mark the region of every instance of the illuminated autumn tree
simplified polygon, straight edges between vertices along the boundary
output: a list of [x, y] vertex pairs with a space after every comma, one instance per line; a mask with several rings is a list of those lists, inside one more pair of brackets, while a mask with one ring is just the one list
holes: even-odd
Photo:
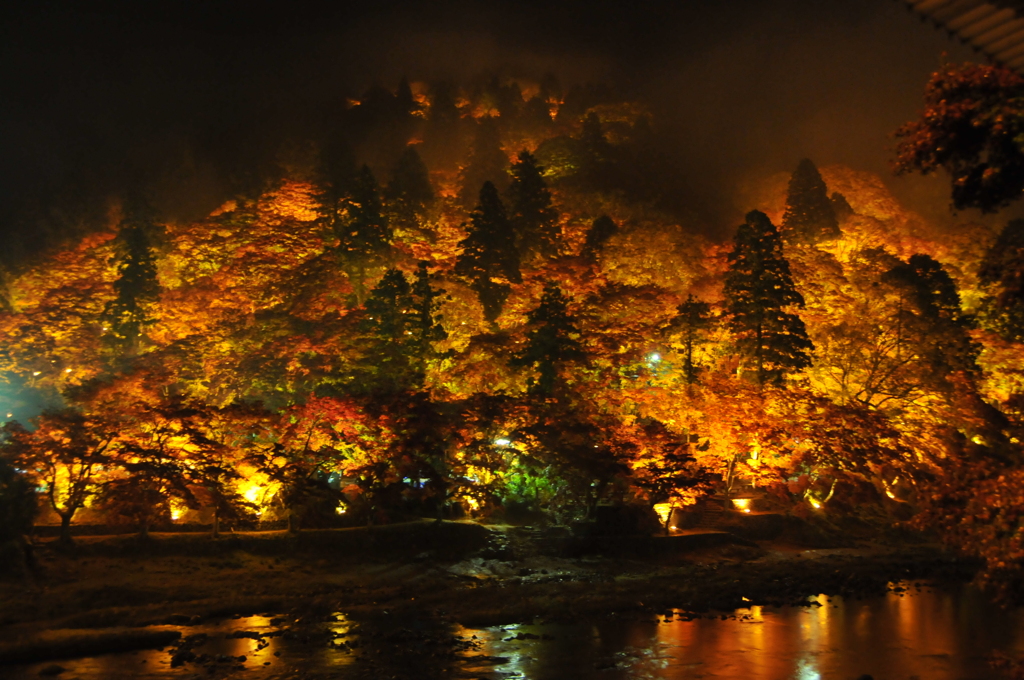
[[119, 428], [116, 422], [97, 416], [88, 416], [69, 408], [45, 412], [35, 419], [35, 428], [29, 431], [12, 422], [6, 425], [6, 448], [23, 469], [29, 470], [40, 486], [51, 507], [61, 520], [60, 541], [71, 543], [70, 527], [76, 513], [94, 496], [100, 493], [104, 468], [110, 467], [117, 459], [116, 443], [119, 435]]
[[383, 437], [370, 429], [362, 409], [351, 399], [340, 397], [312, 397], [304, 403], [284, 409], [277, 417], [275, 439], [253, 451], [250, 458], [260, 471], [276, 483], [280, 489], [275, 501], [287, 516], [289, 531], [298, 531], [302, 525], [322, 520], [325, 515], [333, 516], [343, 499], [339, 490], [330, 486], [329, 478], [332, 473], [343, 470], [348, 474], [358, 475], [358, 470], [380, 464], [386, 469], [389, 463], [381, 456], [375, 455], [386, 443], [375, 444]]
[[895, 131], [899, 141], [894, 165], [898, 173], [918, 172], [928, 174], [942, 168], [952, 176], [952, 204], [958, 209], [974, 207], [990, 213], [1020, 198], [1024, 187], [1024, 150], [1020, 141], [1024, 131], [1024, 78], [1008, 68], [994, 65], [950, 64], [934, 73], [925, 90], [925, 108], [919, 120], [907, 124]]
[[103, 312], [103, 319], [107, 326], [107, 337], [111, 344], [126, 356], [131, 357], [138, 353], [145, 329], [155, 323], [154, 308], [160, 294], [160, 286], [157, 278], [156, 259], [147, 233], [153, 226], [146, 217], [143, 208], [133, 207], [121, 224], [115, 261], [119, 277], [114, 282], [114, 299], [108, 302]]
[[683, 376], [688, 385], [696, 382], [701, 367], [694, 363], [694, 350], [707, 341], [707, 335], [715, 321], [711, 314], [711, 308], [709, 304], [696, 298], [691, 294], [686, 301], [678, 306], [676, 315], [672, 320], [667, 331], [679, 337], [679, 341], [682, 345], [684, 358], [683, 369]]
[[557, 254], [561, 238], [561, 232], [557, 212], [552, 205], [551, 194], [543, 177], [543, 168], [539, 166], [533, 155], [523, 150], [512, 165], [510, 170], [512, 178], [509, 190], [509, 219], [515, 231], [518, 250], [523, 261], [530, 261], [537, 257], [550, 258]]
[[487, 181], [480, 190], [479, 203], [472, 214], [467, 237], [459, 244], [462, 250], [455, 266], [455, 272], [467, 281], [472, 289], [476, 292], [484, 310], [485, 319], [493, 324], [499, 315], [514, 283], [521, 283], [518, 252], [515, 247], [515, 235], [495, 186]]
[[196, 489], [217, 491], [231, 477], [231, 472], [221, 467], [220, 444], [209, 437], [203, 426], [202, 409], [175, 399], [159, 404], [135, 404], [130, 410], [130, 420], [122, 431], [115, 471], [111, 473], [102, 490], [103, 505], [108, 511], [132, 520], [138, 528], [141, 536], [146, 537], [154, 523], [171, 519], [172, 503], [180, 508], [199, 509], [201, 505]]
[[835, 240], [840, 234], [839, 225], [833, 204], [830, 200], [826, 185], [816, 167], [809, 159], [802, 159], [793, 173], [788, 186], [786, 206], [782, 224], [782, 232], [787, 242], [801, 244], [815, 244], [821, 241]]
[[528, 314], [529, 329], [525, 348], [510, 361], [513, 366], [531, 367], [536, 373], [536, 377], [531, 377], [528, 381], [530, 393], [549, 397], [555, 389], [561, 373], [566, 364], [585, 362], [586, 355], [580, 342], [580, 331], [568, 309], [567, 299], [556, 284], [547, 283], [539, 306]]
[[618, 227], [612, 219], [606, 215], [603, 215], [594, 221], [592, 225], [587, 231], [584, 244], [580, 253], [581, 257], [591, 262], [595, 262], [599, 253], [601, 252], [608, 240], [618, 232]]
[[[692, 504], [694, 498], [710, 490], [710, 478], [706, 470], [701, 467], [691, 453], [688, 443], [671, 434], [661, 422], [649, 419], [643, 424], [638, 444], [638, 453], [632, 462], [632, 483], [644, 491], [651, 506], [668, 501], [674, 507], [678, 505]], [[671, 516], [670, 512], [665, 515], [663, 528], [665, 533], [669, 533]]]
[[803, 298], [794, 286], [788, 263], [783, 254], [782, 241], [776, 228], [765, 214], [756, 210], [748, 213], [745, 224], [740, 225], [734, 239], [734, 249], [729, 255], [729, 269], [725, 278], [726, 309], [736, 348], [745, 366], [759, 385], [780, 382], [785, 373], [807, 367], [811, 363], [809, 353], [814, 350], [802, 319], [786, 309], [805, 305]]
[[342, 267], [352, 283], [357, 303], [362, 304], [366, 298], [366, 283], [371, 271], [387, 263], [390, 258], [392, 231], [384, 210], [377, 182], [368, 166], [364, 165], [359, 173], [351, 192], [345, 203], [345, 215], [336, 226], [336, 235], [339, 239], [338, 252]]

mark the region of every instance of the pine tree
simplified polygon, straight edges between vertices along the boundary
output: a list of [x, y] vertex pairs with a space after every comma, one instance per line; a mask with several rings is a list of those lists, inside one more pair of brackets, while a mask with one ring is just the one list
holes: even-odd
[[396, 269], [389, 269], [371, 292], [365, 303], [365, 316], [360, 325], [364, 340], [365, 354], [356, 371], [356, 389], [374, 392], [395, 393], [417, 387], [422, 381], [413, 364], [414, 341], [412, 328], [415, 322], [414, 302], [410, 285], [404, 274]]
[[805, 301], [794, 286], [788, 263], [783, 254], [782, 242], [777, 229], [765, 214], [755, 210], [746, 215], [746, 222], [739, 227], [734, 240], [734, 249], [730, 254], [724, 289], [730, 328], [735, 336], [736, 348], [759, 385], [780, 382], [787, 371], [797, 370], [811, 365], [809, 352], [813, 351], [813, 344], [807, 335], [803, 321], [795, 314], [785, 311], [787, 307], [803, 307]]
[[691, 293], [686, 301], [678, 306], [676, 316], [672, 321], [670, 329], [681, 336], [684, 352], [684, 363], [683, 367], [684, 377], [688, 385], [696, 382], [700, 367], [694, 364], [693, 357], [694, 350], [705, 341], [705, 335], [708, 329], [715, 323], [711, 315], [711, 309], [709, 303], [696, 299]]
[[591, 262], [595, 261], [598, 254], [603, 248], [605, 244], [612, 236], [618, 232], [618, 227], [611, 218], [606, 215], [603, 215], [596, 219], [591, 227], [587, 232], [584, 245], [579, 256]]
[[837, 239], [840, 234], [838, 221], [833, 204], [830, 200], [825, 183], [814, 164], [808, 159], [802, 159], [792, 175], [788, 187], [786, 209], [783, 219], [782, 228], [787, 242], [797, 244], [815, 244], [822, 241]]
[[102, 317], [105, 324], [106, 338], [120, 352], [129, 357], [138, 353], [145, 329], [156, 321], [151, 314], [160, 294], [155, 255], [151, 247], [148, 232], [154, 228], [149, 209], [140, 203], [128, 207], [127, 215], [121, 222], [116, 255], [112, 263], [117, 266], [118, 276], [113, 285], [115, 297], [106, 304]]
[[440, 311], [442, 294], [432, 286], [426, 262], [419, 262], [416, 277], [411, 287], [412, 310], [413, 316], [411, 323], [411, 351], [416, 360], [419, 371], [424, 372], [429, 359], [441, 356], [434, 348], [434, 344], [446, 340], [448, 335], [443, 326]]
[[917, 339], [917, 346], [911, 350], [927, 364], [932, 379], [940, 381], [951, 371], [975, 371], [979, 349], [967, 333], [974, 323], [974, 318], [963, 313], [957, 285], [939, 262], [924, 254], [914, 254], [908, 261], [892, 268], [882, 276], [882, 282], [893, 286], [901, 292], [902, 301], [899, 322], [907, 328], [907, 335]]
[[397, 163], [385, 193], [386, 202], [392, 225], [406, 229], [415, 229], [419, 227], [426, 213], [427, 208], [434, 198], [434, 194], [427, 169], [414, 146], [407, 146]]
[[509, 217], [515, 231], [518, 250], [522, 259], [528, 261], [538, 257], [549, 258], [557, 255], [561, 234], [557, 211], [552, 206], [551, 194], [543, 177], [543, 168], [538, 165], [536, 160], [528, 151], [522, 151], [511, 167], [512, 180], [509, 188], [510, 202]]
[[352, 191], [345, 203], [345, 218], [336, 225], [336, 234], [339, 240], [338, 251], [342, 266], [353, 285], [357, 304], [366, 300], [366, 280], [371, 269], [385, 265], [389, 259], [392, 233], [389, 223], [384, 213], [377, 182], [368, 166], [364, 165], [355, 181]]
[[471, 215], [471, 221], [468, 235], [460, 244], [462, 252], [455, 265], [455, 273], [467, 280], [477, 294], [483, 307], [486, 320], [493, 324], [499, 315], [511, 289], [510, 284], [522, 282], [519, 266], [519, 257], [515, 247], [514, 233], [496, 189], [492, 182], [485, 182], [480, 192], [478, 205]]
[[530, 392], [546, 396], [551, 395], [555, 388], [559, 370], [565, 363], [583, 361], [586, 357], [579, 339], [580, 332], [573, 317], [568, 312], [567, 300], [556, 284], [547, 283], [539, 306], [528, 314], [528, 322], [532, 328], [528, 333], [526, 347], [511, 361], [512, 365], [533, 367], [537, 372], [537, 377], [530, 380]]

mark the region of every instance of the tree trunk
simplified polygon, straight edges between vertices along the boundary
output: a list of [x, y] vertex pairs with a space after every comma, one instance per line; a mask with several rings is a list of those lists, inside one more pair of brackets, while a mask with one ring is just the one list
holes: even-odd
[[70, 533], [70, 526], [73, 515], [73, 512], [60, 513], [61, 523], [59, 541], [65, 544], [70, 544], [74, 542]]
[[220, 532], [220, 523], [219, 512], [215, 507], [213, 517], [213, 521], [212, 536], [214, 539], [219, 538]]

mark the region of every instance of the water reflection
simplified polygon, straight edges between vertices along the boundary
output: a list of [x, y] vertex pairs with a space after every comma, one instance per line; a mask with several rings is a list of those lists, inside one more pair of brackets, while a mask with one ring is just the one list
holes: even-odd
[[[286, 629], [294, 622], [253, 616], [180, 629], [184, 635], [207, 634], [208, 640], [197, 652], [234, 659], [218, 670], [257, 680], [313, 674], [345, 680], [374, 668], [404, 677], [554, 680], [670, 680], [698, 678], [757, 680], [816, 680], [857, 677], [863, 674], [889, 679], [988, 680], [998, 677], [984, 661], [994, 649], [1024, 656], [1024, 615], [998, 609], [971, 587], [942, 591], [920, 590], [906, 583], [885, 596], [862, 600], [820, 596], [809, 599], [807, 607], [764, 608], [755, 606], [728, 615], [691, 619], [680, 612], [665, 612], [639, 620], [609, 618], [598, 623], [521, 625], [474, 629], [447, 626], [439, 622], [398, 620], [383, 613], [356, 621], [339, 612], [313, 627], [316, 635], [290, 635]], [[153, 680], [190, 678], [203, 669], [195, 665], [171, 668], [169, 652], [156, 650], [60, 662], [65, 676], [88, 680], [125, 677]], [[0, 671], [1, 676], [15, 680], [36, 678], [44, 663]], [[446, 641], [455, 641], [456, 657], [449, 662], [438, 662]]]

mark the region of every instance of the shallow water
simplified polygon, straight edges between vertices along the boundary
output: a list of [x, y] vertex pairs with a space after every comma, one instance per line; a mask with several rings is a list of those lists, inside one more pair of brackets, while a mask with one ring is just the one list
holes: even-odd
[[[64, 679], [238, 677], [266, 680], [306, 675], [344, 679], [360, 676], [427, 678], [524, 678], [532, 680], [612, 680], [709, 678], [755, 680], [832, 680], [871, 674], [877, 680], [987, 680], [999, 677], [986, 663], [986, 657], [996, 650], [1024, 655], [1024, 611], [1002, 611], [971, 587], [939, 590], [910, 588], [861, 601], [821, 596], [809, 599], [809, 607], [751, 608], [726, 615], [687, 620], [665, 614], [638, 619], [611, 616], [597, 623], [521, 625], [471, 629], [397, 619], [383, 613], [371, 620], [353, 621], [338, 613], [333, 621], [315, 625], [311, 638], [286, 631], [289, 621], [274, 625], [269, 617], [251, 617], [180, 628], [184, 635], [207, 633], [209, 641], [194, 651], [209, 655], [212, 672], [192, 664], [172, 669], [168, 651], [147, 651], [57, 662], [67, 670], [59, 676]], [[14, 668], [0, 668], [0, 677], [37, 678], [46, 663]], [[453, 639], [458, 649], [452, 659], [438, 653]], [[261, 634], [261, 639], [227, 637], [238, 630]], [[245, 662], [226, 659], [245, 655]]]

